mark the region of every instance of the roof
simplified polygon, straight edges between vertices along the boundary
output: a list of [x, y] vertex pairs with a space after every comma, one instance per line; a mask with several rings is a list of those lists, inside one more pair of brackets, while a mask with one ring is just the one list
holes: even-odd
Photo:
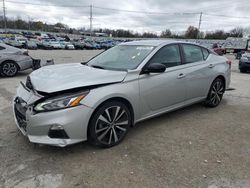
[[164, 43], [165, 44], [171, 43], [176, 41], [170, 40], [139, 40], [137, 41], [133, 41], [129, 42], [121, 43], [121, 45], [138, 45], [153, 46], [158, 46]]
[[127, 42], [119, 44], [122, 45], [138, 45], [153, 46], [159, 46], [163, 44], [166, 45], [166, 44], [177, 43], [189, 43], [187, 42], [183, 42], [175, 40], [164, 40], [160, 39], [158, 40], [142, 40]]

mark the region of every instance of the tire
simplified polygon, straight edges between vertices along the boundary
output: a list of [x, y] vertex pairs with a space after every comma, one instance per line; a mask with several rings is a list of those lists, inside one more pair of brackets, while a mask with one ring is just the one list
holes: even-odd
[[223, 97], [223, 95], [225, 91], [225, 86], [224, 81], [220, 78], [216, 78], [211, 85], [207, 98], [205, 102], [205, 105], [209, 107], [215, 107], [219, 105]]
[[19, 68], [17, 64], [13, 61], [6, 61], [0, 66], [0, 70], [1, 74], [7, 77], [14, 77], [18, 72]]
[[88, 140], [90, 144], [101, 147], [108, 148], [116, 145], [120, 143], [125, 137], [128, 132], [132, 122], [131, 113], [128, 108], [124, 103], [117, 101], [111, 101], [105, 103], [98, 108], [94, 113], [90, 121], [88, 129]]

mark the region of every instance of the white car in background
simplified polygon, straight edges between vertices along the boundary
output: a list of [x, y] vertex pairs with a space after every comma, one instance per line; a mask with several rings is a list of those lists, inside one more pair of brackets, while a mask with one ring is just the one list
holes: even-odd
[[51, 40], [50, 45], [53, 49], [64, 49], [64, 46], [61, 45], [60, 42], [56, 41], [52, 41]]
[[32, 68], [33, 64], [33, 59], [28, 55], [28, 51], [27, 50], [23, 50], [7, 45], [3, 43], [0, 43], [0, 74], [4, 76], [11, 77], [15, 76], [18, 72], [18, 71], [22, 71], [27, 69]]
[[75, 48], [73, 44], [69, 42], [65, 42], [64, 45], [65, 43], [65, 49], [67, 49], [74, 50]]

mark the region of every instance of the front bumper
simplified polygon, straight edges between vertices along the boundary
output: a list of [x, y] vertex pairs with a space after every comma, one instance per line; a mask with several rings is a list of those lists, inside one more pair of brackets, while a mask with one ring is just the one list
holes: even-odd
[[[26, 91], [22, 85], [18, 89], [17, 96], [13, 102], [13, 109], [15, 121], [19, 130], [33, 143], [45, 144], [50, 145], [63, 147], [68, 145], [73, 144], [87, 140], [87, 129], [89, 118], [93, 112], [92, 108], [82, 105], [76, 107], [60, 110], [40, 113], [36, 113], [33, 111], [32, 102], [35, 102], [32, 99], [33, 95], [31, 90], [31, 92]], [[55, 130], [59, 127], [58, 131], [62, 130], [66, 133], [67, 137], [51, 137], [50, 133], [52, 129]]]

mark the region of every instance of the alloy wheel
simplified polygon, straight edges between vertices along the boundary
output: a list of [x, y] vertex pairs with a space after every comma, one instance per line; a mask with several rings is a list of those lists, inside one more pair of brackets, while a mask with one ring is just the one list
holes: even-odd
[[10, 77], [15, 76], [18, 71], [17, 65], [16, 64], [11, 62], [6, 62], [8, 63], [4, 63], [2, 67], [2, 73], [6, 76]]
[[220, 101], [221, 102], [224, 92], [225, 88], [224, 90], [224, 84], [221, 79], [218, 79], [214, 81], [211, 88], [209, 96], [209, 101], [208, 101], [210, 105], [210, 106], [214, 106], [214, 107], [218, 105], [219, 105]]
[[104, 145], [105, 145], [109, 146], [114, 145], [124, 138], [123, 137], [126, 135], [130, 123], [128, 114], [124, 108], [120, 106], [112, 106], [105, 109], [102, 114], [101, 113], [97, 119], [95, 127], [95, 131], [98, 141]]

